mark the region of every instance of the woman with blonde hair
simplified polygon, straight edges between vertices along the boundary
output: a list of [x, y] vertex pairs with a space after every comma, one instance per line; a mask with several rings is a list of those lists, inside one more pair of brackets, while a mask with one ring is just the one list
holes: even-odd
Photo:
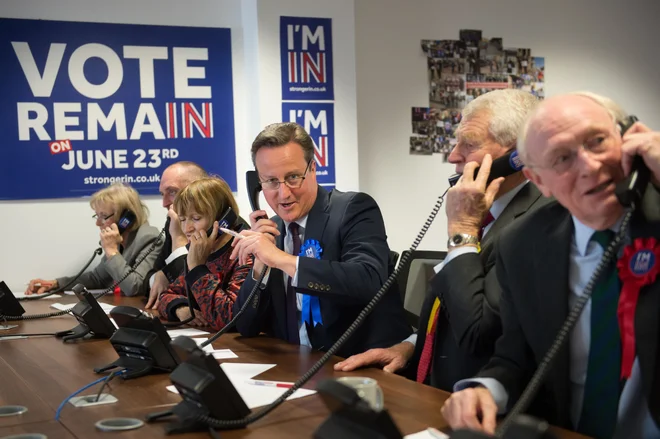
[[[102, 289], [110, 287], [115, 282], [121, 280], [118, 286], [125, 296], [135, 296], [143, 293], [144, 276], [151, 270], [163, 244], [163, 242], [155, 243], [160, 231], [147, 223], [148, 209], [141, 201], [136, 190], [124, 183], [114, 183], [109, 186], [94, 193], [90, 200], [90, 205], [95, 212], [93, 216], [100, 231], [100, 244], [104, 254], [99, 264], [93, 269], [82, 274], [76, 281], [91, 289]], [[74, 277], [61, 277], [54, 280], [32, 279], [25, 294], [39, 294], [65, 286], [73, 281]], [[126, 211], [131, 211], [135, 217], [134, 222], [120, 234], [117, 223]], [[149, 250], [150, 254], [130, 273], [132, 264], [143, 257]]]
[[[193, 316], [192, 326], [209, 326], [216, 331], [222, 329], [233, 317], [233, 307], [237, 294], [253, 265], [252, 257], [246, 265], [239, 265], [238, 259], [230, 259], [234, 237], [219, 230], [218, 220], [230, 207], [238, 218], [234, 224], [229, 224], [230, 229], [246, 223], [238, 216], [238, 207], [230, 188], [224, 180], [216, 177], [209, 177], [196, 180], [183, 189], [174, 200], [173, 208], [180, 220], [182, 229], [188, 240], [189, 251], [186, 259], [188, 271], [172, 283], [167, 291], [161, 295], [158, 309], [161, 316], [170, 321], [184, 321]], [[186, 287], [192, 296], [195, 315], [191, 316]], [[212, 232], [208, 236], [207, 231], [212, 228]]]

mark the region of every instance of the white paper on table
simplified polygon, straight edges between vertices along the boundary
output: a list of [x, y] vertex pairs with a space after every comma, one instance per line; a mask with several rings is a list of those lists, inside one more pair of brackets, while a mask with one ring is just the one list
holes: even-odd
[[[203, 347], [202, 350], [205, 352], [212, 354], [214, 358], [219, 359], [223, 359], [238, 358], [238, 356], [229, 349], [214, 349], [212, 345], [210, 344]], [[195, 338], [191, 340], [194, 340], [198, 346], [207, 341], [209, 338]]]
[[449, 436], [444, 433], [441, 432], [436, 430], [438, 432], [434, 434], [432, 434], [427, 430], [423, 430], [423, 431], [416, 433], [404, 436], [404, 439], [434, 439], [449, 438]]
[[[276, 366], [275, 364], [232, 363], [221, 363], [221, 367], [248, 407], [252, 409], [270, 404], [287, 391], [288, 389], [284, 388], [260, 386], [247, 383], [246, 381]], [[313, 390], [303, 389], [299, 389], [292, 395], [287, 400], [295, 399], [317, 393]], [[178, 393], [174, 386], [168, 386], [167, 390], [174, 393]]]
[[181, 329], [176, 329], [167, 331], [171, 338], [174, 338], [178, 336], [186, 336], [190, 337], [201, 336], [207, 336], [211, 334], [208, 332], [193, 328], [183, 328]]
[[[37, 294], [33, 294], [29, 296], [26, 296], [25, 292], [18, 292], [13, 295], [17, 298], [31, 297], [32, 298], [39, 298], [48, 293]], [[59, 294], [54, 294], [49, 296], [48, 296], [44, 299], [55, 299], [63, 297]]]
[[[67, 304], [55, 303], [50, 305], [50, 307], [61, 311], [68, 311], [72, 309], [76, 304], [76, 303], [71, 304]], [[102, 310], [107, 314], [109, 314], [115, 307], [115, 306], [107, 304], [108, 303], [102, 303], [98, 302]]]

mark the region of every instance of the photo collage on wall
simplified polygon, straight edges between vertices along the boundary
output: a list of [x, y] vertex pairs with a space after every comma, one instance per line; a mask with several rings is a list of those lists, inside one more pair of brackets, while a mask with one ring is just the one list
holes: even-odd
[[502, 38], [483, 38], [481, 30], [460, 30], [459, 40], [421, 40], [421, 47], [427, 58], [429, 89], [429, 107], [412, 107], [412, 130], [413, 134], [410, 138], [410, 154], [423, 155], [442, 154], [445, 162], [456, 143], [455, 131], [461, 120], [461, 110], [472, 100], [483, 94], [496, 89], [512, 88], [525, 90], [542, 99], [544, 98], [544, 71], [545, 63], [543, 57], [533, 57], [530, 48], [505, 48]]

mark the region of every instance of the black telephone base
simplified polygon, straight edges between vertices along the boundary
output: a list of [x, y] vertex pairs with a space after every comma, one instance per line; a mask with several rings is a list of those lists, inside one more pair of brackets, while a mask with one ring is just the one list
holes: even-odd
[[134, 359], [123, 357], [121, 357], [108, 365], [93, 369], [95, 373], [102, 373], [117, 368], [125, 370], [127, 371], [120, 376], [124, 380], [138, 378], [154, 372], [158, 373], [167, 372], [153, 366], [152, 362], [138, 359]]
[[355, 439], [367, 437], [375, 439], [402, 439], [402, 435], [393, 421], [386, 409], [379, 412], [361, 413], [348, 407], [344, 407], [332, 413], [319, 427], [314, 433], [313, 437], [316, 439], [328, 439], [340, 437], [343, 439]]
[[58, 338], [62, 338], [63, 342], [69, 342], [75, 340], [81, 339], [86, 340], [93, 338], [108, 338], [110, 337], [99, 336], [94, 333], [87, 327], [82, 325], [78, 325], [70, 330], [56, 332], [55, 335]]
[[195, 415], [196, 413], [190, 410], [186, 403], [179, 403], [172, 411], [157, 412], [148, 414], [145, 418], [146, 422], [153, 422], [173, 416], [177, 416], [177, 419], [170, 422], [165, 426], [165, 432], [167, 435], [176, 434], [191, 433], [203, 431], [208, 431], [209, 427], [203, 423], [196, 420]]

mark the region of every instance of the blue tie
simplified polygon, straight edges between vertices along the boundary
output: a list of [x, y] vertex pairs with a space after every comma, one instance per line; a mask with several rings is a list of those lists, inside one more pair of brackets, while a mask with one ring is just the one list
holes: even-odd
[[[582, 411], [577, 431], [583, 434], [599, 439], [608, 439], [612, 437], [616, 426], [620, 392], [621, 340], [617, 316], [617, 309], [620, 290], [620, 284], [616, 267], [616, 261], [612, 261], [605, 269], [601, 277], [595, 285], [591, 300], [591, 337]], [[614, 237], [614, 232], [607, 230], [595, 232], [591, 239], [606, 249]]]

